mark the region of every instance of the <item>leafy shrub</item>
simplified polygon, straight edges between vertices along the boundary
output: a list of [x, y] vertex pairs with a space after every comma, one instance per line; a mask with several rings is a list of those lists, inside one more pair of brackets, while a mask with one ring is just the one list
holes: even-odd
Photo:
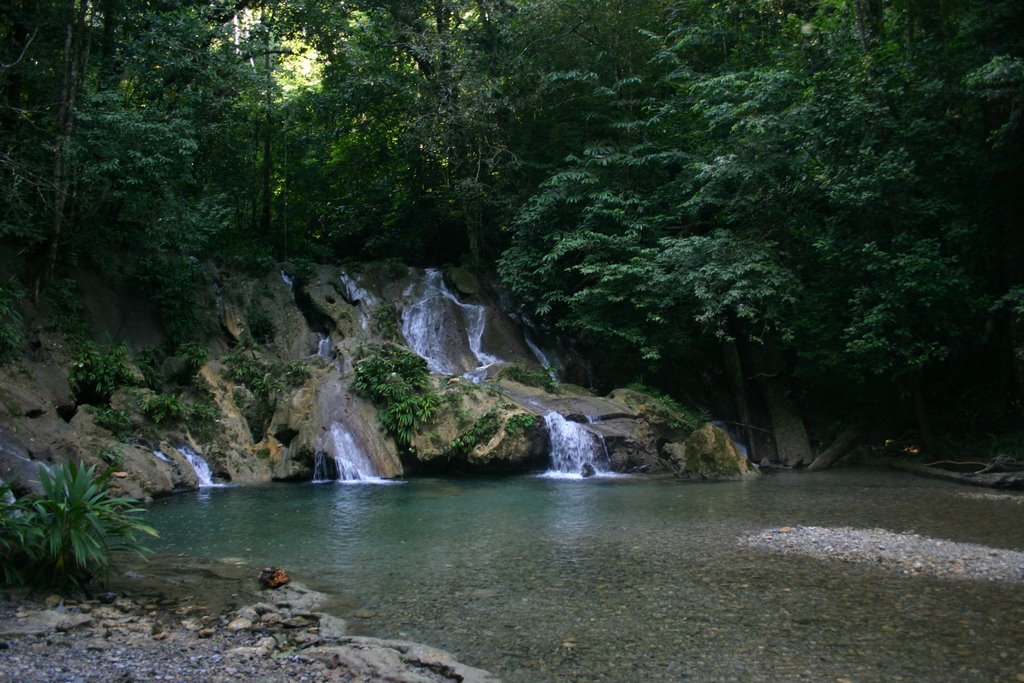
[[293, 386], [303, 374], [308, 378], [308, 369], [300, 362], [289, 364], [263, 361], [252, 349], [243, 349], [227, 355], [221, 358], [228, 370], [228, 376], [244, 385], [252, 395], [252, 400], [244, 402], [242, 406], [253, 437], [257, 440], [266, 428], [275, 410], [278, 397], [285, 385], [283, 379]]
[[534, 426], [537, 420], [537, 416], [527, 413], [517, 413], [510, 416], [507, 420], [505, 426], [506, 433], [512, 436], [525, 432]]
[[59, 330], [65, 338], [75, 343], [87, 340], [91, 332], [91, 328], [86, 319], [85, 309], [78, 297], [78, 286], [73, 280], [65, 278], [54, 278], [47, 285], [44, 292], [44, 296], [53, 309], [50, 318], [50, 323]]
[[393, 305], [387, 302], [383, 302], [376, 305], [371, 312], [371, 332], [384, 340], [398, 342], [401, 338], [397, 321], [398, 315]]
[[497, 411], [491, 410], [478, 417], [470, 430], [458, 435], [451, 444], [451, 449], [457, 452], [465, 454], [473, 450], [478, 444], [486, 442], [497, 432], [500, 422]]
[[189, 415], [188, 404], [182, 401], [176, 396], [169, 394], [156, 394], [146, 397], [143, 401], [141, 407], [142, 413], [157, 425], [174, 422], [180, 422]]
[[158, 390], [161, 386], [163, 382], [163, 378], [162, 365], [165, 355], [158, 347], [150, 347], [142, 350], [136, 358], [136, 364], [142, 375], [145, 386], [154, 390]]
[[675, 399], [648, 386], [640, 383], [633, 383], [628, 386], [628, 389], [644, 394], [652, 399], [654, 404], [652, 407], [657, 411], [661, 412], [663, 417], [667, 419], [669, 428], [678, 428], [695, 429], [703, 423], [710, 421], [710, 415], [704, 411], [695, 412], [686, 408]]
[[299, 386], [311, 377], [311, 372], [306, 362], [297, 360], [287, 364], [285, 374], [286, 383], [290, 386]]
[[94, 422], [99, 426], [109, 431], [116, 437], [120, 439], [126, 438], [132, 432], [132, 425], [130, 416], [126, 411], [104, 406], [96, 406], [93, 410]]
[[177, 355], [183, 359], [190, 372], [194, 374], [206, 363], [209, 353], [207, 348], [203, 345], [199, 343], [190, 341], [180, 345], [177, 350]]
[[547, 369], [539, 369], [517, 364], [511, 364], [502, 368], [498, 376], [502, 378], [507, 378], [525, 385], [534, 387], [541, 388], [548, 392], [555, 392], [557, 385]]
[[127, 346], [123, 343], [103, 349], [91, 341], [79, 343], [77, 354], [69, 373], [69, 382], [78, 402], [90, 404], [106, 404], [117, 389], [136, 384], [136, 377], [130, 365], [130, 354]]
[[265, 311], [258, 309], [253, 309], [248, 316], [248, 329], [254, 340], [262, 344], [266, 344], [272, 341], [276, 333], [276, 327], [272, 319]]
[[419, 427], [433, 418], [439, 406], [440, 400], [429, 388], [429, 371], [426, 361], [405, 347], [387, 343], [375, 353], [355, 363], [355, 376], [352, 387], [374, 402], [378, 409], [378, 416], [384, 429], [401, 445], [408, 445]]
[[97, 474], [95, 468], [66, 463], [51, 473], [45, 468], [40, 468], [40, 479], [43, 489], [43, 496], [29, 496], [10, 501], [10, 488], [0, 487], [0, 567], [5, 584], [31, 583], [66, 589], [80, 588], [109, 572], [111, 565], [111, 551], [128, 550], [144, 555], [149, 551], [135, 538], [140, 534], [156, 537], [158, 533], [136, 516], [143, 511], [135, 499], [124, 497], [110, 497], [106, 489], [110, 471]]
[[196, 312], [199, 308], [197, 299], [204, 276], [198, 262], [191, 258], [175, 256], [154, 256], [138, 260], [137, 276], [146, 294], [157, 304], [156, 309], [159, 313], [161, 321], [172, 345], [180, 344], [190, 338], [198, 327]]
[[25, 295], [18, 285], [16, 280], [13, 276], [0, 285], [0, 361], [7, 359], [21, 348], [24, 342], [21, 330], [22, 317], [16, 306], [16, 301]]

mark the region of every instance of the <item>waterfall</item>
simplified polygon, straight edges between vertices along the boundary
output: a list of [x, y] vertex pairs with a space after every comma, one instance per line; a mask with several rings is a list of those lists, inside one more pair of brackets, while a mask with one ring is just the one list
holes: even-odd
[[282, 270], [280, 274], [284, 283], [285, 283], [288, 288], [290, 292], [294, 293], [294, 278]]
[[585, 470], [592, 470], [591, 474], [609, 474], [600, 455], [608, 456], [602, 438], [574, 422], [567, 420], [557, 412], [549, 412], [544, 416], [550, 438], [552, 466], [544, 475], [555, 478], [583, 478]]
[[330, 481], [370, 483], [391, 483], [379, 477], [375, 466], [343, 423], [337, 421], [332, 423], [326, 439], [322, 444], [322, 449], [317, 452], [314, 467], [313, 481], [319, 483]]
[[[478, 382], [483, 369], [502, 360], [497, 357], [482, 351], [482, 341], [486, 323], [486, 310], [484, 306], [464, 303], [449, 289], [439, 269], [426, 269], [423, 284], [423, 292], [413, 304], [405, 308], [402, 315], [402, 333], [413, 350], [426, 360], [431, 371], [447, 375], [456, 375], [462, 373], [458, 360], [452, 357], [450, 320], [446, 314], [449, 309], [449, 302], [459, 309], [464, 324], [468, 348], [476, 360], [477, 367], [464, 375]], [[406, 290], [405, 296], [412, 296], [412, 286]]]
[[155, 457], [160, 460], [170, 463], [170, 459], [161, 451], [158, 449], [153, 449], [152, 452]]
[[353, 277], [344, 272], [340, 274], [339, 279], [345, 289], [345, 298], [350, 304], [359, 308], [360, 322], [362, 329], [368, 330], [371, 322], [371, 313], [370, 309], [377, 303], [377, 299], [357, 282]]
[[318, 342], [316, 355], [325, 358], [330, 359], [333, 354], [333, 344], [329, 335], [322, 333], [318, 333]]
[[213, 482], [212, 473], [209, 465], [206, 460], [191, 447], [187, 444], [182, 444], [176, 448], [188, 461], [196, 473], [200, 488], [219, 487], [224, 485]]
[[563, 369], [559, 361], [545, 352], [534, 340], [532, 335], [527, 328], [523, 328], [523, 337], [527, 346], [541, 365], [546, 370], [553, 381], [559, 381], [559, 374]]

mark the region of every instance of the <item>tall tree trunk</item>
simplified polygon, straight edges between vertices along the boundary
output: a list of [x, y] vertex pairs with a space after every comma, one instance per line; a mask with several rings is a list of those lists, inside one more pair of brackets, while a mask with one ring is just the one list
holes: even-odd
[[919, 373], [914, 372], [910, 380], [910, 389], [914, 406], [915, 417], [917, 422], [921, 447], [925, 452], [932, 453], [936, 451], [937, 443], [934, 436], [930, 422], [930, 418], [924, 394], [923, 382]]
[[792, 467], [811, 464], [813, 455], [804, 423], [790, 396], [787, 382], [781, 374], [759, 378], [758, 384], [770, 412], [774, 437], [779, 459], [782, 464]]
[[786, 364], [780, 350], [771, 345], [766, 345], [760, 348], [759, 363], [758, 385], [769, 412], [778, 460], [783, 464], [792, 467], [810, 464], [814, 458], [804, 423], [791, 397], [786, 374]]
[[76, 97], [84, 66], [87, 25], [88, 0], [68, 0], [67, 5], [65, 42], [63, 53], [61, 89], [56, 122], [56, 134], [52, 177], [54, 196], [48, 254], [41, 274], [36, 284], [37, 295], [52, 275], [59, 257], [62, 237], [65, 230], [65, 216], [70, 184], [68, 157], [75, 116]]
[[729, 385], [737, 410], [740, 422], [745, 432], [749, 450], [749, 455], [752, 462], [759, 462], [759, 457], [757, 453], [756, 436], [753, 432], [752, 416], [746, 390], [741, 358], [737, 344], [734, 339], [722, 342], [722, 353], [723, 365]]

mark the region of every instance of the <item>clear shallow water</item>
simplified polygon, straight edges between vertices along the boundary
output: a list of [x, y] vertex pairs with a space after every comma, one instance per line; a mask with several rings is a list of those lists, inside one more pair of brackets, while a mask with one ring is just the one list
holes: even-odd
[[556, 480], [533, 477], [467, 480], [421, 479], [398, 486], [288, 485], [213, 490], [158, 501], [149, 514], [161, 533], [157, 550], [284, 566], [316, 588], [345, 598], [352, 628], [371, 635], [412, 639], [447, 649], [464, 661], [493, 671], [508, 681], [850, 680], [855, 681], [1015, 680], [1024, 673], [1024, 586], [891, 576], [862, 566], [765, 553], [739, 546], [737, 538], [764, 528], [791, 525], [877, 527], [1024, 551], [1020, 503], [963, 498], [961, 487], [897, 474], [850, 470], [831, 473], [765, 477], [744, 483], [694, 484], [636, 478]]

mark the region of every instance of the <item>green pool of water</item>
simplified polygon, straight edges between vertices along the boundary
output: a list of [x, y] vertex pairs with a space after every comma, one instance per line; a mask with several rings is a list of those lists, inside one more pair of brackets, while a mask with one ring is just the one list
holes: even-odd
[[497, 479], [416, 479], [400, 485], [279, 485], [211, 490], [157, 501], [149, 515], [161, 534], [156, 550], [284, 567], [314, 587], [339, 597], [355, 630], [380, 637], [412, 639], [447, 649], [464, 662], [491, 670], [507, 681], [824, 681], [1021, 680], [1024, 676], [1024, 585], [893, 576], [867, 566], [766, 553], [739, 545], [738, 538], [763, 528], [798, 525], [875, 527], [1017, 550], [1024, 550], [1024, 505], [965, 497], [961, 487], [887, 472], [848, 470], [818, 474], [766, 476], [747, 482], [696, 484], [638, 478], [571, 481], [528, 477]]

